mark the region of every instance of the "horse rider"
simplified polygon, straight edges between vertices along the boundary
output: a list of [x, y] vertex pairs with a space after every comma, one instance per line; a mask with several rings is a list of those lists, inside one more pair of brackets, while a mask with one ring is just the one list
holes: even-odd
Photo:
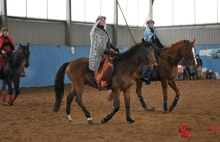
[[[161, 49], [164, 47], [163, 44], [161, 44], [158, 34], [155, 29], [154, 26], [155, 22], [151, 19], [146, 22], [146, 28], [144, 32], [144, 39], [145, 41], [149, 41], [150, 39], [154, 40], [152, 41], [153, 49], [154, 47], [156, 54], [157, 52], [157, 56], [159, 56]], [[141, 80], [145, 82], [147, 83], [145, 84], [150, 84], [150, 78], [153, 72], [153, 71], [149, 69], [147, 65], [142, 65], [142, 75], [140, 77]]]
[[113, 70], [113, 60], [110, 55], [109, 57], [108, 55], [119, 53], [119, 49], [113, 45], [110, 38], [108, 33], [106, 29], [106, 17], [104, 16], [98, 16], [96, 20], [96, 22], [93, 26], [90, 33], [91, 46], [90, 50], [89, 63], [89, 69], [93, 71], [94, 71], [95, 79], [99, 90], [103, 90], [109, 88], [111, 85], [110, 81], [111, 81]]
[[[15, 48], [14, 40], [13, 39], [9, 34], [8, 29], [7, 27], [3, 27], [1, 30], [0, 39], [0, 71], [1, 71], [3, 59], [6, 54], [10, 54], [14, 52], [15, 52], [16, 49]], [[21, 77], [25, 77], [25, 74], [23, 65], [21, 65]]]
[[202, 70], [203, 63], [199, 55], [197, 53], [196, 57], [196, 61], [197, 63], [195, 67], [196, 67], [196, 70], [198, 79], [203, 79], [203, 75]]

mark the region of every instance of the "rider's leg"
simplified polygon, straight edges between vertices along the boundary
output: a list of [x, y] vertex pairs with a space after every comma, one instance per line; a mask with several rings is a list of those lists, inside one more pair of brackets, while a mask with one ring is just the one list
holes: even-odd
[[19, 66], [21, 67], [21, 77], [25, 77], [26, 76], [24, 70], [24, 66], [23, 65]]

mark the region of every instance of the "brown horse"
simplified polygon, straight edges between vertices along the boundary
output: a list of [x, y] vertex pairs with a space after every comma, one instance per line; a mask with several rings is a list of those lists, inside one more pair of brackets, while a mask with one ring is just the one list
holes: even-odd
[[[163, 48], [160, 53], [158, 68], [157, 66], [158, 79], [150, 79], [153, 81], [161, 81], [162, 88], [163, 92], [164, 103], [163, 104], [163, 108], [166, 113], [172, 111], [177, 104], [178, 100], [179, 100], [180, 92], [176, 84], [175, 79], [178, 74], [178, 70], [177, 70], [179, 62], [184, 58], [185, 59], [189, 62], [195, 63], [193, 49], [194, 51], [194, 47], [195, 39], [193, 41], [185, 40], [180, 40], [170, 45]], [[138, 68], [135, 73], [134, 75], [136, 82], [136, 92], [143, 108], [147, 110], [154, 110], [154, 108], [151, 108], [147, 107], [142, 95], [142, 82], [139, 78], [142, 73], [142, 69]], [[176, 97], [175, 97], [173, 102], [168, 111], [167, 102], [167, 90], [168, 84], [176, 93]], [[108, 93], [109, 97], [109, 101], [113, 100], [112, 99], [112, 93], [110, 90]]]
[[[185, 40], [180, 40], [174, 43], [169, 46], [164, 47], [161, 52], [159, 58], [158, 68], [157, 72], [159, 77], [154, 81], [160, 81], [162, 86], [164, 102], [163, 103], [163, 108], [165, 112], [165, 113], [172, 112], [178, 101], [179, 100], [180, 92], [176, 84], [175, 79], [178, 74], [178, 70], [177, 70], [179, 62], [184, 58], [185, 60], [194, 64], [195, 66], [194, 54], [193, 50], [195, 50], [194, 46], [195, 42], [195, 38], [193, 41]], [[153, 108], [148, 108], [144, 100], [141, 91], [142, 93], [142, 81], [138, 77], [142, 74], [142, 70], [138, 68], [135, 75], [136, 79], [136, 92], [141, 103], [143, 108], [150, 110], [155, 109]], [[168, 85], [175, 91], [176, 95], [172, 104], [169, 108], [169, 110], [168, 111], [167, 102], [167, 97], [168, 99], [167, 93], [167, 89]]]
[[[108, 122], [120, 108], [120, 99], [119, 101], [120, 92], [123, 91], [126, 108], [126, 120], [130, 123], [134, 123], [130, 116], [130, 95], [131, 87], [134, 82], [135, 77], [134, 79], [133, 75], [137, 69], [140, 63], [146, 63], [152, 68], [157, 66], [154, 55], [154, 50], [151, 43], [146, 41], [142, 40], [142, 43], [137, 44], [125, 52], [117, 55], [115, 58], [115, 61], [118, 65], [118, 70], [116, 75], [112, 79], [112, 83], [111, 90], [113, 91], [114, 105], [114, 110], [110, 114], [103, 118], [101, 122], [104, 123]], [[58, 71], [56, 75], [55, 84], [55, 90], [56, 98], [53, 111], [56, 112], [60, 109], [61, 101], [64, 95], [64, 76], [66, 72], [72, 84], [72, 89], [67, 97], [66, 112], [68, 120], [72, 122], [72, 118], [70, 114], [70, 109], [72, 101], [74, 98], [83, 111], [87, 119], [89, 124], [93, 124], [92, 118], [90, 114], [84, 105], [82, 99], [83, 89], [85, 84], [98, 89], [96, 82], [93, 76], [92, 77], [93, 72], [89, 68], [89, 58], [80, 58], [63, 64]]]

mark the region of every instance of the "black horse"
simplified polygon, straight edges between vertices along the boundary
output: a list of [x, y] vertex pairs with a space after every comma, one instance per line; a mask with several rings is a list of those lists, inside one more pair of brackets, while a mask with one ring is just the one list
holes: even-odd
[[[21, 65], [25, 65], [24, 66], [26, 69], [29, 65], [29, 54], [30, 56], [29, 47], [29, 42], [27, 45], [23, 45], [19, 44], [19, 48], [14, 52], [12, 53], [6, 54], [3, 60], [4, 60], [4, 65], [1, 71], [0, 78], [1, 79], [3, 80], [2, 89], [2, 96], [3, 102], [6, 102], [6, 85], [8, 85], [8, 92], [9, 96], [8, 103], [9, 105], [13, 105], [13, 103], [19, 94], [20, 92], [19, 85], [20, 81], [21, 69]], [[12, 82], [13, 82], [15, 90], [15, 94], [16, 95], [12, 96], [13, 92], [12, 86]]]

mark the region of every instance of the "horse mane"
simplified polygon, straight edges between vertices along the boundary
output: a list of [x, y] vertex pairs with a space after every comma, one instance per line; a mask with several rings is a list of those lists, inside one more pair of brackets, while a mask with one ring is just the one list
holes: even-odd
[[187, 40], [183, 39], [185, 40], [179, 40], [173, 43], [169, 46], [165, 46], [165, 48], [172, 48], [178, 46], [180, 44], [184, 44], [189, 41]]
[[[117, 57], [118, 60], [128, 59], [138, 51], [138, 48], [142, 46], [142, 43], [138, 43], [136, 44], [128, 49], [128, 50], [124, 52], [117, 55], [118, 59]], [[146, 43], [145, 41], [143, 46], [151, 46], [151, 43], [146, 41]]]

